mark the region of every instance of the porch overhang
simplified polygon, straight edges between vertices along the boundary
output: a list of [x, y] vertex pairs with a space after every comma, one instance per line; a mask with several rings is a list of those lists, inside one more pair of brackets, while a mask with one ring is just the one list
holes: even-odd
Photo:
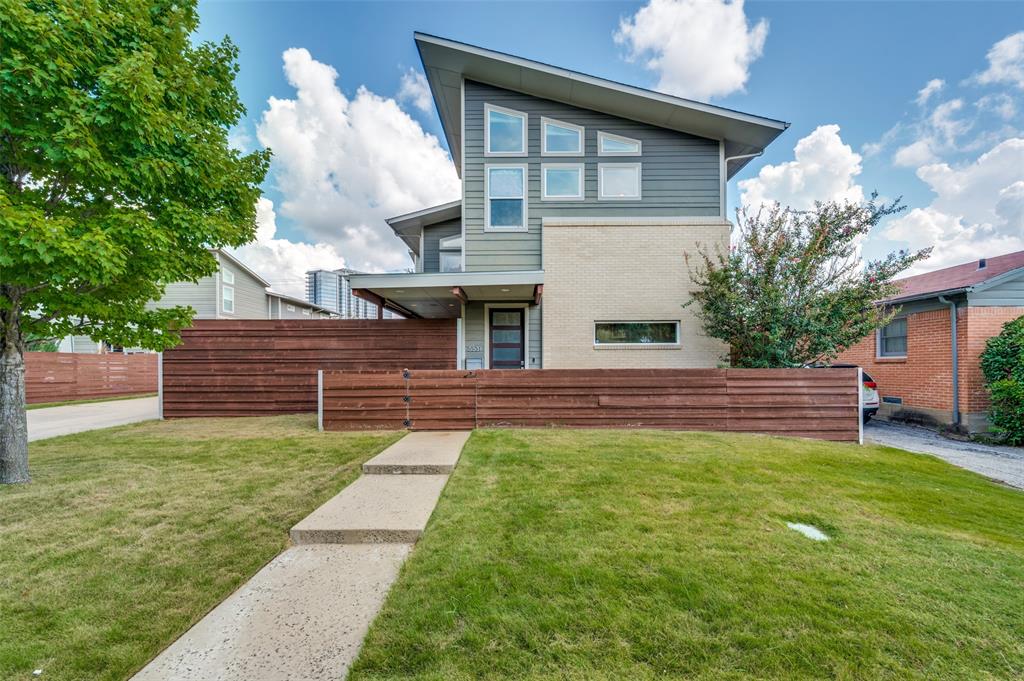
[[350, 281], [354, 294], [377, 303], [406, 316], [428, 318], [456, 318], [461, 316], [462, 304], [475, 301], [486, 302], [539, 302], [543, 287], [543, 270], [531, 271], [485, 272], [372, 274], [350, 275]]

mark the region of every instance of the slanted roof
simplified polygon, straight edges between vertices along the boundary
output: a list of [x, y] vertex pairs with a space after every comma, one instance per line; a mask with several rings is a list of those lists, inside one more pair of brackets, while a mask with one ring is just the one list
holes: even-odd
[[420, 234], [423, 227], [447, 221], [461, 218], [461, 199], [451, 202], [387, 219], [387, 223], [415, 254], [419, 256], [420, 240]]
[[980, 260], [977, 260], [894, 281], [901, 289], [899, 294], [883, 301], [887, 303], [913, 300], [976, 290], [1018, 273], [1024, 276], [1024, 250], [985, 259], [985, 268], [980, 268]]
[[[417, 32], [415, 39], [457, 171], [461, 178], [462, 120], [461, 82], [464, 78], [594, 111], [712, 139], [724, 140], [726, 157], [760, 152], [788, 127], [789, 123], [677, 97], [608, 80], [443, 38]], [[728, 161], [727, 174], [731, 179], [751, 158]]]
[[272, 290], [268, 290], [267, 295], [271, 297], [275, 297], [289, 303], [309, 308], [317, 312], [326, 313], [332, 315], [338, 315], [335, 311], [329, 309], [322, 306], [300, 298]]
[[270, 282], [265, 279], [242, 262], [236, 257], [227, 252], [226, 250], [220, 249], [214, 251], [234, 265], [248, 274], [262, 284], [266, 288], [271, 286]]

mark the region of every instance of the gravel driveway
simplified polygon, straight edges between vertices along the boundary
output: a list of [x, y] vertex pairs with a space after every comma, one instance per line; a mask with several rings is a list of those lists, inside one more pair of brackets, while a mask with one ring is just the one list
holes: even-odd
[[934, 455], [952, 464], [975, 472], [992, 479], [1020, 489], [1024, 489], [1024, 448], [997, 446], [948, 439], [929, 429], [873, 420], [865, 426], [864, 433], [866, 441], [920, 453]]

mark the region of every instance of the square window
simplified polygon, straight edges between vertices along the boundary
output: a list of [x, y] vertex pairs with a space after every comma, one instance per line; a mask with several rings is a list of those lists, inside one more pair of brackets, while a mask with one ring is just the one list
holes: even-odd
[[639, 156], [642, 152], [642, 145], [640, 140], [635, 139], [600, 131], [598, 133], [598, 156]]
[[583, 156], [584, 132], [584, 127], [551, 119], [541, 118], [542, 155]]
[[641, 196], [641, 163], [631, 164], [599, 164], [599, 200], [639, 200]]
[[461, 251], [440, 251], [440, 257], [439, 268], [440, 272], [461, 272]]
[[486, 104], [485, 109], [485, 155], [502, 155], [525, 156], [527, 152], [526, 141], [527, 115], [523, 113]]
[[525, 165], [507, 166], [491, 166], [485, 168], [486, 202], [485, 228], [508, 230], [526, 230], [526, 177], [527, 169]]
[[542, 200], [584, 200], [584, 164], [543, 164], [542, 169]]
[[905, 357], [907, 353], [907, 317], [895, 319], [878, 331], [877, 341], [878, 357]]

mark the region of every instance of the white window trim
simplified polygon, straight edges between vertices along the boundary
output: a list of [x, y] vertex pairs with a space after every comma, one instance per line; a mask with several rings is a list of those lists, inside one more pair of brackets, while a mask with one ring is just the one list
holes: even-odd
[[530, 366], [530, 343], [529, 332], [531, 303], [484, 303], [484, 350], [483, 363], [484, 369], [490, 369], [490, 309], [523, 309], [523, 317], [524, 331], [523, 335], [524, 359], [524, 371], [535, 367]]
[[[545, 163], [541, 165], [541, 201], [581, 201], [585, 200], [585, 165], [582, 163]], [[549, 196], [547, 192], [547, 186], [546, 175], [548, 169], [573, 169], [579, 171], [578, 191], [576, 195], [570, 196]]]
[[222, 270], [222, 275], [223, 283], [229, 285], [234, 285], [235, 281], [234, 274], [232, 271], [224, 269], [226, 270]]
[[[222, 283], [221, 290], [221, 309], [224, 314], [235, 314], [235, 290], [233, 285]], [[230, 298], [230, 310], [227, 306], [228, 298]]]
[[[563, 121], [546, 117], [541, 117], [541, 152], [542, 156], [566, 157], [583, 157], [585, 154], [585, 127]], [[577, 131], [579, 143], [579, 147], [578, 151], [548, 151], [546, 143], [546, 126], [549, 124]]]
[[[598, 163], [598, 201], [637, 201], [642, 200], [642, 164], [638, 162], [636, 163]], [[638, 176], [637, 188], [639, 193], [635, 196], [622, 197], [616, 196], [605, 196], [603, 191], [604, 187], [603, 170], [607, 168], [622, 168], [625, 167], [636, 168]]]
[[[642, 141], [637, 139], [602, 131], [598, 131], [597, 138], [597, 146], [598, 156], [628, 157], [642, 156]], [[629, 143], [633, 143], [637, 144], [637, 151], [633, 152], [607, 152], [602, 150], [602, 140], [609, 139]]]
[[[648, 347], [677, 348], [681, 347], [681, 322], [678, 320], [595, 320], [593, 324], [593, 332], [592, 336], [594, 348], [644, 348]], [[597, 324], [655, 324], [671, 323], [675, 325], [676, 333], [676, 341], [672, 343], [597, 343]]]
[[445, 237], [439, 238], [439, 250], [447, 250], [451, 251], [460, 250], [463, 248], [463, 236], [461, 233]]
[[[484, 232], [528, 232], [529, 218], [528, 214], [529, 208], [529, 173], [527, 164], [484, 164], [484, 177], [485, 185], [484, 190], [485, 215]], [[490, 169], [515, 168], [522, 170], [523, 176], [523, 225], [511, 227], [501, 226], [491, 226], [491, 214], [489, 188], [489, 179]], [[514, 197], [496, 197], [500, 198], [516, 198]]]
[[[884, 360], [891, 359], [899, 360], [907, 358], [907, 351], [900, 355], [892, 354], [883, 354], [883, 342], [882, 334], [883, 328], [877, 328], [875, 332], [876, 348], [876, 359]], [[901, 315], [893, 318], [890, 322], [891, 323], [901, 319], [907, 320], [907, 335], [906, 337], [909, 341], [909, 324], [908, 315]], [[909, 342], [908, 349], [909, 351]]]
[[[484, 157], [524, 157], [528, 156], [528, 114], [523, 112], [487, 103], [484, 104]], [[522, 152], [494, 152], [490, 151], [489, 117], [490, 111], [494, 111], [513, 116], [519, 117], [523, 120], [522, 133]]]
[[292, 312], [294, 312], [296, 308], [295, 307], [293, 304], [287, 304], [286, 307], [287, 311]]

